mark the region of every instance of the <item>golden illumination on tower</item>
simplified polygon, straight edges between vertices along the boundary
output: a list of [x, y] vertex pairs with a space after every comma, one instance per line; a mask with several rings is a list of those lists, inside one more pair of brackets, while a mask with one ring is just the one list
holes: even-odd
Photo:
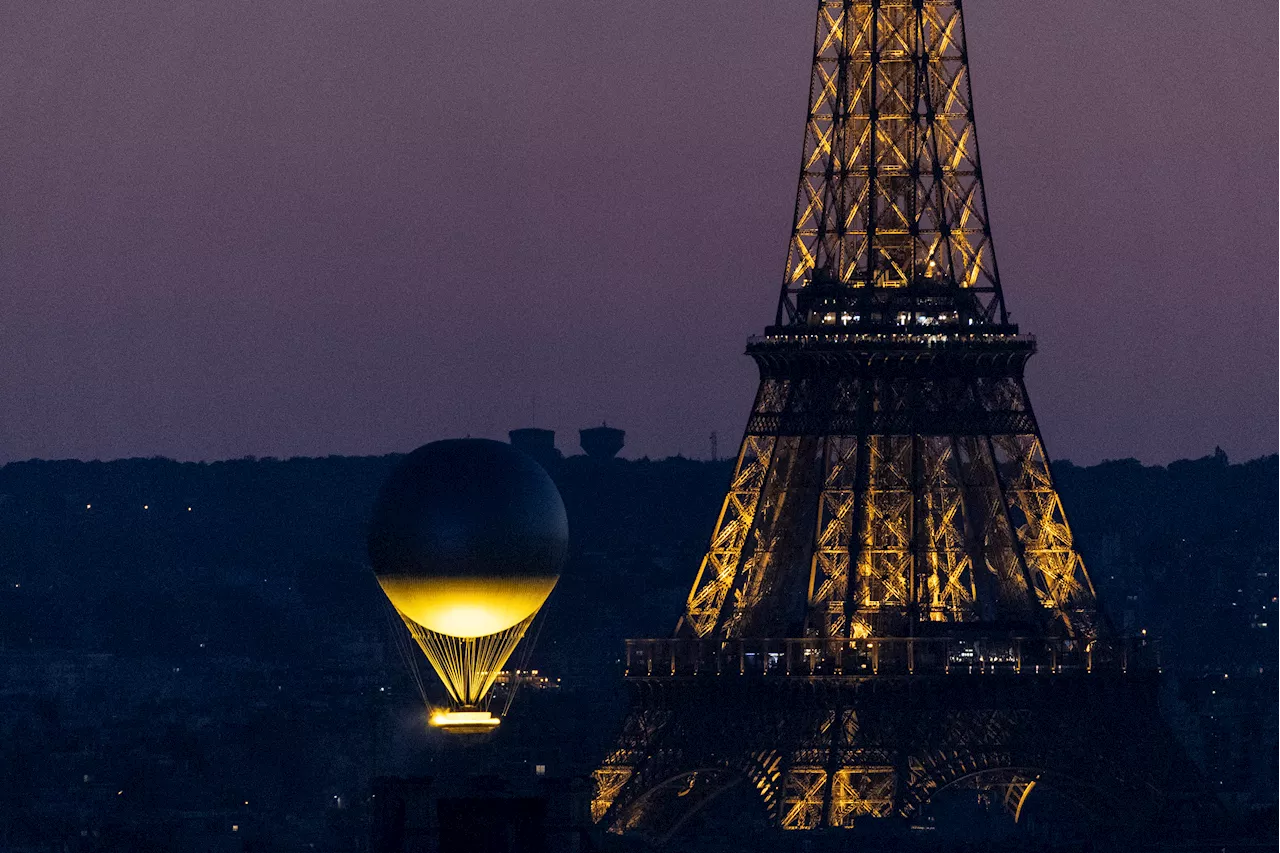
[[[916, 817], [934, 792], [965, 777], [986, 792], [999, 792], [1015, 820], [1038, 777], [1026, 771], [1063, 744], [1045, 721], [1074, 738], [1082, 711], [1100, 712], [1094, 733], [1108, 737], [1131, 724], [1125, 709], [1044, 702], [1035, 685], [1036, 710], [1003, 704], [1041, 676], [1126, 674], [1132, 664], [1129, 647], [1107, 630], [1065, 515], [1024, 382], [1025, 365], [1037, 348], [1008, 318], [995, 259], [975, 130], [963, 18], [959, 0], [819, 0], [801, 172], [784, 277], [774, 323], [747, 344], [761, 378], [727, 493], [673, 638], [628, 640], [626, 676], [638, 685], [617, 747], [598, 768], [593, 816], [613, 832], [639, 832], [660, 843], [695, 812], [697, 791], [715, 792], [729, 770], [755, 784], [771, 824], [782, 829], [848, 828], [867, 819]], [[1004, 694], [992, 705], [973, 702], [978, 678]], [[1134, 742], [1142, 735], [1115, 735], [1115, 743]], [[1145, 640], [1135, 650], [1151, 660]]]

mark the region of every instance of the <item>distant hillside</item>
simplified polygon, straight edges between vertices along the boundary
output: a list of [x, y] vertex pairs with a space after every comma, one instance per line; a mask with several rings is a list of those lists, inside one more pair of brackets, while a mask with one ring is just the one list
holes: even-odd
[[[118, 652], [160, 648], [180, 657], [203, 642], [243, 656], [287, 657], [315, 647], [316, 609], [325, 612], [325, 633], [345, 619], [351, 630], [384, 630], [377, 591], [364, 564], [364, 523], [379, 485], [397, 456], [234, 460], [207, 464], [143, 458], [108, 462], [32, 461], [7, 464], [0, 473], [0, 639], [6, 646], [94, 648]], [[1165, 638], [1166, 660], [1174, 666], [1219, 668], [1274, 662], [1276, 646], [1277, 456], [1232, 465], [1222, 454], [1152, 467], [1128, 459], [1083, 468], [1066, 462], [1054, 468], [1066, 510], [1101, 597], [1116, 625], [1148, 630]], [[600, 672], [626, 636], [666, 634], [673, 628], [716, 517], [732, 464], [681, 459], [598, 462], [582, 456], [564, 459], [553, 470], [570, 512], [572, 560], [550, 606], [543, 647], [565, 671]]]
[[[0, 837], [14, 850], [57, 849], [123, 852], [227, 848], [229, 826], [244, 850], [357, 850], [366, 841], [369, 780], [382, 773], [451, 776], [474, 771], [478, 757], [423, 725], [423, 697], [393, 639], [401, 629], [364, 561], [364, 529], [377, 489], [397, 457], [246, 460], [201, 464], [144, 459], [110, 462], [22, 462], [0, 467], [0, 785]], [[1277, 457], [1233, 465], [1220, 455], [1157, 468], [1130, 461], [1056, 468], [1062, 497], [1103, 602], [1116, 625], [1163, 636], [1177, 728], [1197, 766], [1256, 824], [1274, 832], [1277, 513]], [[552, 466], [568, 507], [573, 547], [562, 580], [552, 595], [529, 663], [552, 680], [522, 692], [484, 753], [518, 773], [542, 765], [552, 775], [588, 774], [613, 745], [626, 698], [619, 663], [623, 639], [671, 633], [711, 533], [733, 465], [679, 459], [599, 462], [575, 456]], [[439, 700], [443, 691], [419, 659], [425, 692]]]

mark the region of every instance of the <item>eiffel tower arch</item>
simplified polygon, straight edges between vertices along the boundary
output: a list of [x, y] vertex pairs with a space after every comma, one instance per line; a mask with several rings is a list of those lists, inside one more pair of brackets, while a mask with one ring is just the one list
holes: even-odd
[[[734, 784], [756, 792], [763, 825], [787, 829], [853, 828], [866, 819], [913, 821], [927, 815], [934, 795], [951, 787], [968, 787], [995, 794], [1015, 822], [1038, 786], [1069, 797], [1101, 828], [1155, 829], [1170, 819], [1170, 812], [1187, 806], [1160, 793], [1185, 786], [1185, 768], [1167, 747], [1168, 732], [1159, 723], [1153, 677], [1119, 671], [1084, 673], [1063, 669], [1051, 675], [1020, 674], [991, 667], [972, 672], [867, 677], [790, 675], [762, 670], [716, 676], [677, 669], [677, 676], [631, 674], [633, 702], [617, 749], [597, 772], [596, 816], [610, 829], [664, 841]], [[634, 665], [654, 650], [631, 647]]]
[[962, 5], [952, 0], [819, 0], [803, 159], [788, 255], [775, 322], [747, 345], [761, 379], [719, 518], [673, 638], [628, 641], [627, 678], [633, 699], [616, 747], [597, 770], [593, 816], [608, 829], [663, 841], [727, 797], [753, 791], [764, 826], [831, 831], [874, 821], [918, 821], [941, 791], [975, 787], [1018, 818], [1040, 790], [1054, 789], [1107, 826], [1167, 827], [1206, 799], [1158, 713], [1155, 649], [1143, 638], [1123, 638], [1109, 628], [1073, 539], [1025, 385], [1024, 368], [1037, 344], [1009, 320], [995, 256], [976, 137]]

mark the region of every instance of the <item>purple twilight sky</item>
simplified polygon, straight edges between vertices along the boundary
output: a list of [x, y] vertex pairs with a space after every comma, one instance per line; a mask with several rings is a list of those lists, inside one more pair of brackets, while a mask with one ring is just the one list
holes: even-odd
[[[558, 430], [560, 448], [576, 453], [576, 429], [606, 420], [629, 431], [626, 456], [707, 455], [712, 430], [726, 455], [740, 437], [757, 380], [743, 343], [772, 319], [792, 212], [813, 35], [813, 0], [611, 3], [587, 0], [484, 4], [427, 0], [56, 0], [5, 4], [0, 26], [0, 459], [165, 455], [183, 459], [388, 452], [459, 434], [496, 437], [531, 422]], [[977, 116], [1000, 269], [1013, 318], [1042, 345], [1029, 370], [1030, 390], [1051, 455], [1084, 463], [1130, 455], [1156, 463], [1223, 448], [1237, 460], [1277, 450], [1277, 5], [1263, 0], [1077, 0], [1071, 3], [971, 0], [966, 9]]]

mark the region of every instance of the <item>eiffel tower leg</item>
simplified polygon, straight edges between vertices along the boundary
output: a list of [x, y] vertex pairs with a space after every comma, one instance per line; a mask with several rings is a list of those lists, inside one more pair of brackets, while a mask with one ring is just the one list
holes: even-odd
[[[759, 804], [754, 825], [782, 830], [852, 827], [868, 820], [895, 818], [909, 822], [928, 814], [935, 798], [960, 786], [988, 791], [1007, 804], [1014, 820], [1048, 791], [1080, 804], [1082, 816], [1101, 834], [1149, 833], [1171, 824], [1191, 805], [1207, 804], [1189, 761], [1167, 746], [1172, 736], [1159, 718], [1154, 677], [1080, 672], [1074, 674], [965, 674], [857, 679], [743, 675], [630, 679], [633, 704], [616, 749], [598, 769], [593, 815], [606, 828], [655, 840], [671, 836], [695, 813], [713, 814], [725, 792], [750, 792]], [[1157, 792], [1187, 790], [1190, 799], [1169, 800]], [[726, 813], [720, 820], [745, 820]]]

